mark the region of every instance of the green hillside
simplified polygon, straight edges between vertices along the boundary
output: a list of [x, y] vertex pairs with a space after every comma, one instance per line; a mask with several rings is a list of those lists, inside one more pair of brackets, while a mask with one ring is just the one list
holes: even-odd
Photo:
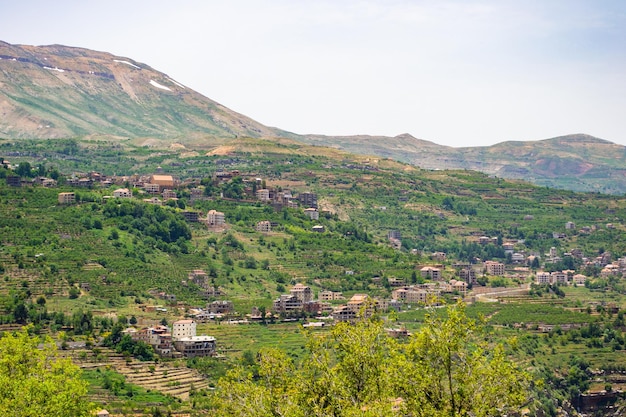
[[[471, 305], [467, 311], [471, 317], [487, 317], [489, 340], [516, 340], [508, 353], [546, 380], [545, 390], [536, 391], [533, 406], [548, 410], [592, 387], [611, 382], [610, 372], [625, 368], [623, 314], [626, 286], [620, 276], [601, 276], [601, 267], [586, 262], [602, 255], [615, 262], [626, 254], [626, 198], [594, 193], [576, 193], [505, 180], [466, 170], [430, 171], [384, 159], [355, 155], [295, 142], [240, 138], [216, 147], [147, 147], [128, 141], [33, 140], [0, 142], [0, 156], [8, 162], [0, 171], [0, 318], [5, 330], [24, 323], [35, 323], [34, 330], [76, 341], [95, 343], [112, 332], [116, 320], [134, 318], [141, 323], [171, 322], [215, 299], [232, 300], [239, 320], [257, 306], [271, 311], [273, 300], [297, 283], [307, 284], [317, 293], [321, 290], [341, 291], [346, 298], [358, 292], [389, 300], [396, 281], [411, 285], [430, 281], [419, 271], [425, 266], [441, 267], [444, 281], [459, 278], [455, 264], [473, 265], [480, 271], [475, 290], [513, 288], [533, 282], [536, 270], [555, 271], [569, 269], [589, 277], [585, 287], [533, 287], [503, 303]], [[203, 332], [216, 335], [226, 362], [189, 362], [209, 375], [211, 383], [229, 367], [265, 347], [278, 345], [297, 361], [304, 359], [306, 340], [297, 324], [280, 320], [304, 316], [277, 315], [268, 325], [251, 324], [240, 329], [216, 323], [200, 325]], [[301, 205], [297, 208], [277, 208], [256, 199], [254, 191], [262, 187], [296, 196], [308, 192], [316, 193], [320, 219], [307, 218]], [[154, 205], [142, 201], [151, 196], [132, 183], [157, 171], [180, 178], [176, 199]], [[427, 310], [405, 306], [388, 325], [415, 330], [421, 328]], [[199, 211], [203, 217], [209, 209], [225, 213], [226, 225], [223, 229], [184, 221], [183, 211]], [[225, 295], [207, 298], [187, 276], [194, 269], [206, 270], [211, 285]], [[95, 183], [86, 188], [70, 184], [94, 171], [106, 176], [112, 183]], [[487, 260], [502, 262], [507, 268], [503, 277], [484, 274], [480, 265]], [[119, 187], [130, 187], [134, 197], [123, 201], [110, 198]], [[58, 179], [56, 187], [28, 184], [39, 175]], [[199, 411], [211, 404], [199, 397], [182, 408]], [[75, 192], [75, 204], [58, 204], [59, 192]], [[523, 254], [525, 260], [517, 265], [502, 244], [512, 244], [515, 253]], [[270, 221], [273, 230], [265, 234], [254, 230], [259, 221]], [[388, 232], [399, 232], [401, 246], [394, 248]], [[439, 302], [450, 303], [462, 294], [444, 293]], [[592, 369], [608, 370], [601, 383], [594, 379]], [[20, 174], [23, 184], [17, 188], [6, 183]], [[580, 375], [567, 377], [573, 365], [581, 367]], [[552, 247], [561, 259], [547, 260]], [[527, 263], [527, 256], [538, 256], [537, 264]], [[174, 295], [177, 301], [163, 299], [163, 294]], [[324, 226], [323, 233], [313, 231], [313, 226]], [[543, 333], [542, 325], [558, 326]]]

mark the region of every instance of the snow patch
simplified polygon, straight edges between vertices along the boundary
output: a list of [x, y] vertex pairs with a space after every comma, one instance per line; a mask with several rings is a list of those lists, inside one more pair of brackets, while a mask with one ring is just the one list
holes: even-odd
[[60, 72], [62, 73], [66, 71], [57, 67], [51, 68], [53, 67], [49, 67], [45, 66], [42, 68], [49, 70]]
[[186, 88], [181, 84], [174, 80], [170, 78], [167, 79], [172, 82], [174, 84], [184, 89]]
[[169, 87], [162, 85], [157, 82], [153, 80], [150, 80], [150, 84], [155, 87], [161, 89], [169, 91], [172, 91]]
[[141, 69], [142, 68], [132, 63], [127, 61], [114, 59], [113, 61], [118, 63], [122, 63], [128, 65], [137, 69]]

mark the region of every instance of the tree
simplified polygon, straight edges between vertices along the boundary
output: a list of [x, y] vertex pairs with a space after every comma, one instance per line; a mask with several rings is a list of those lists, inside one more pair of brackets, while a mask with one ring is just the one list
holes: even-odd
[[253, 376], [243, 368], [235, 369], [219, 382], [216, 394], [216, 404], [221, 415], [266, 417], [282, 415], [297, 416], [412, 416], [417, 417], [496, 416], [519, 410], [527, 400], [530, 377], [506, 357], [502, 346], [495, 344], [487, 345], [480, 336], [480, 327], [465, 315], [464, 307], [460, 304], [447, 309], [446, 314], [429, 317], [422, 328], [406, 341], [394, 340], [386, 334], [382, 321], [376, 318], [365, 319], [354, 324], [340, 323], [324, 336], [316, 335], [309, 338], [308, 348], [310, 353], [298, 366], [283, 352], [274, 349], [261, 351], [258, 356], [258, 374]]
[[28, 177], [32, 176], [32, 167], [30, 163], [28, 162], [21, 162], [18, 166], [15, 172], [21, 177]]
[[0, 415], [19, 417], [44, 416], [73, 417], [91, 416], [94, 406], [86, 400], [88, 383], [80, 378], [80, 369], [68, 359], [62, 359], [57, 356], [57, 347], [50, 338], [46, 338], [42, 349], [38, 348], [39, 340], [35, 338], [31, 338], [26, 328], [14, 334], [6, 334], [0, 340]]

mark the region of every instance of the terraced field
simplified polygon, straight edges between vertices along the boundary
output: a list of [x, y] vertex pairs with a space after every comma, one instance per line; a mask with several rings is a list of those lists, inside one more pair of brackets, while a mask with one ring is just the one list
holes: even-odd
[[124, 356], [108, 349], [102, 349], [96, 354], [90, 350], [80, 350], [62, 351], [62, 356], [69, 357], [81, 368], [87, 370], [94, 370], [100, 368], [111, 369], [121, 374], [126, 378], [126, 382], [139, 386], [148, 390], [155, 391], [178, 398], [185, 401], [189, 399], [190, 391], [204, 389], [209, 387], [209, 380], [194, 370], [184, 367], [177, 367], [170, 363], [141, 362]]

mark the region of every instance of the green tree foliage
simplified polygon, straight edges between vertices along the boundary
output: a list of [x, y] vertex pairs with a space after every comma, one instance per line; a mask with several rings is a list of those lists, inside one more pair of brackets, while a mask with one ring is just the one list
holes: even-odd
[[18, 166], [15, 172], [15, 173], [21, 177], [32, 177], [32, 167], [30, 163], [28, 162], [21, 162]]
[[436, 316], [428, 318], [424, 326], [406, 341], [399, 341], [386, 335], [382, 321], [375, 319], [363, 320], [356, 324], [340, 323], [325, 336], [311, 336], [308, 345], [311, 354], [297, 366], [285, 353], [273, 349], [260, 352], [258, 356], [258, 373], [253, 375], [240, 368], [234, 370], [220, 381], [216, 395], [216, 405], [222, 415], [241, 416], [413, 416], [499, 416], [518, 410], [527, 400], [530, 377], [507, 358], [502, 345], [489, 345], [480, 338], [480, 330], [473, 321], [466, 316], [463, 305], [448, 308], [445, 318]]
[[51, 339], [46, 339], [42, 349], [38, 348], [39, 340], [30, 337], [27, 330], [23, 330], [15, 334], [5, 334], [0, 340], [0, 415], [18, 417], [52, 416], [63, 417], [79, 417], [92, 415], [93, 405], [86, 401], [87, 383], [80, 378], [80, 369], [67, 359], [60, 359], [57, 355], [57, 349]]

